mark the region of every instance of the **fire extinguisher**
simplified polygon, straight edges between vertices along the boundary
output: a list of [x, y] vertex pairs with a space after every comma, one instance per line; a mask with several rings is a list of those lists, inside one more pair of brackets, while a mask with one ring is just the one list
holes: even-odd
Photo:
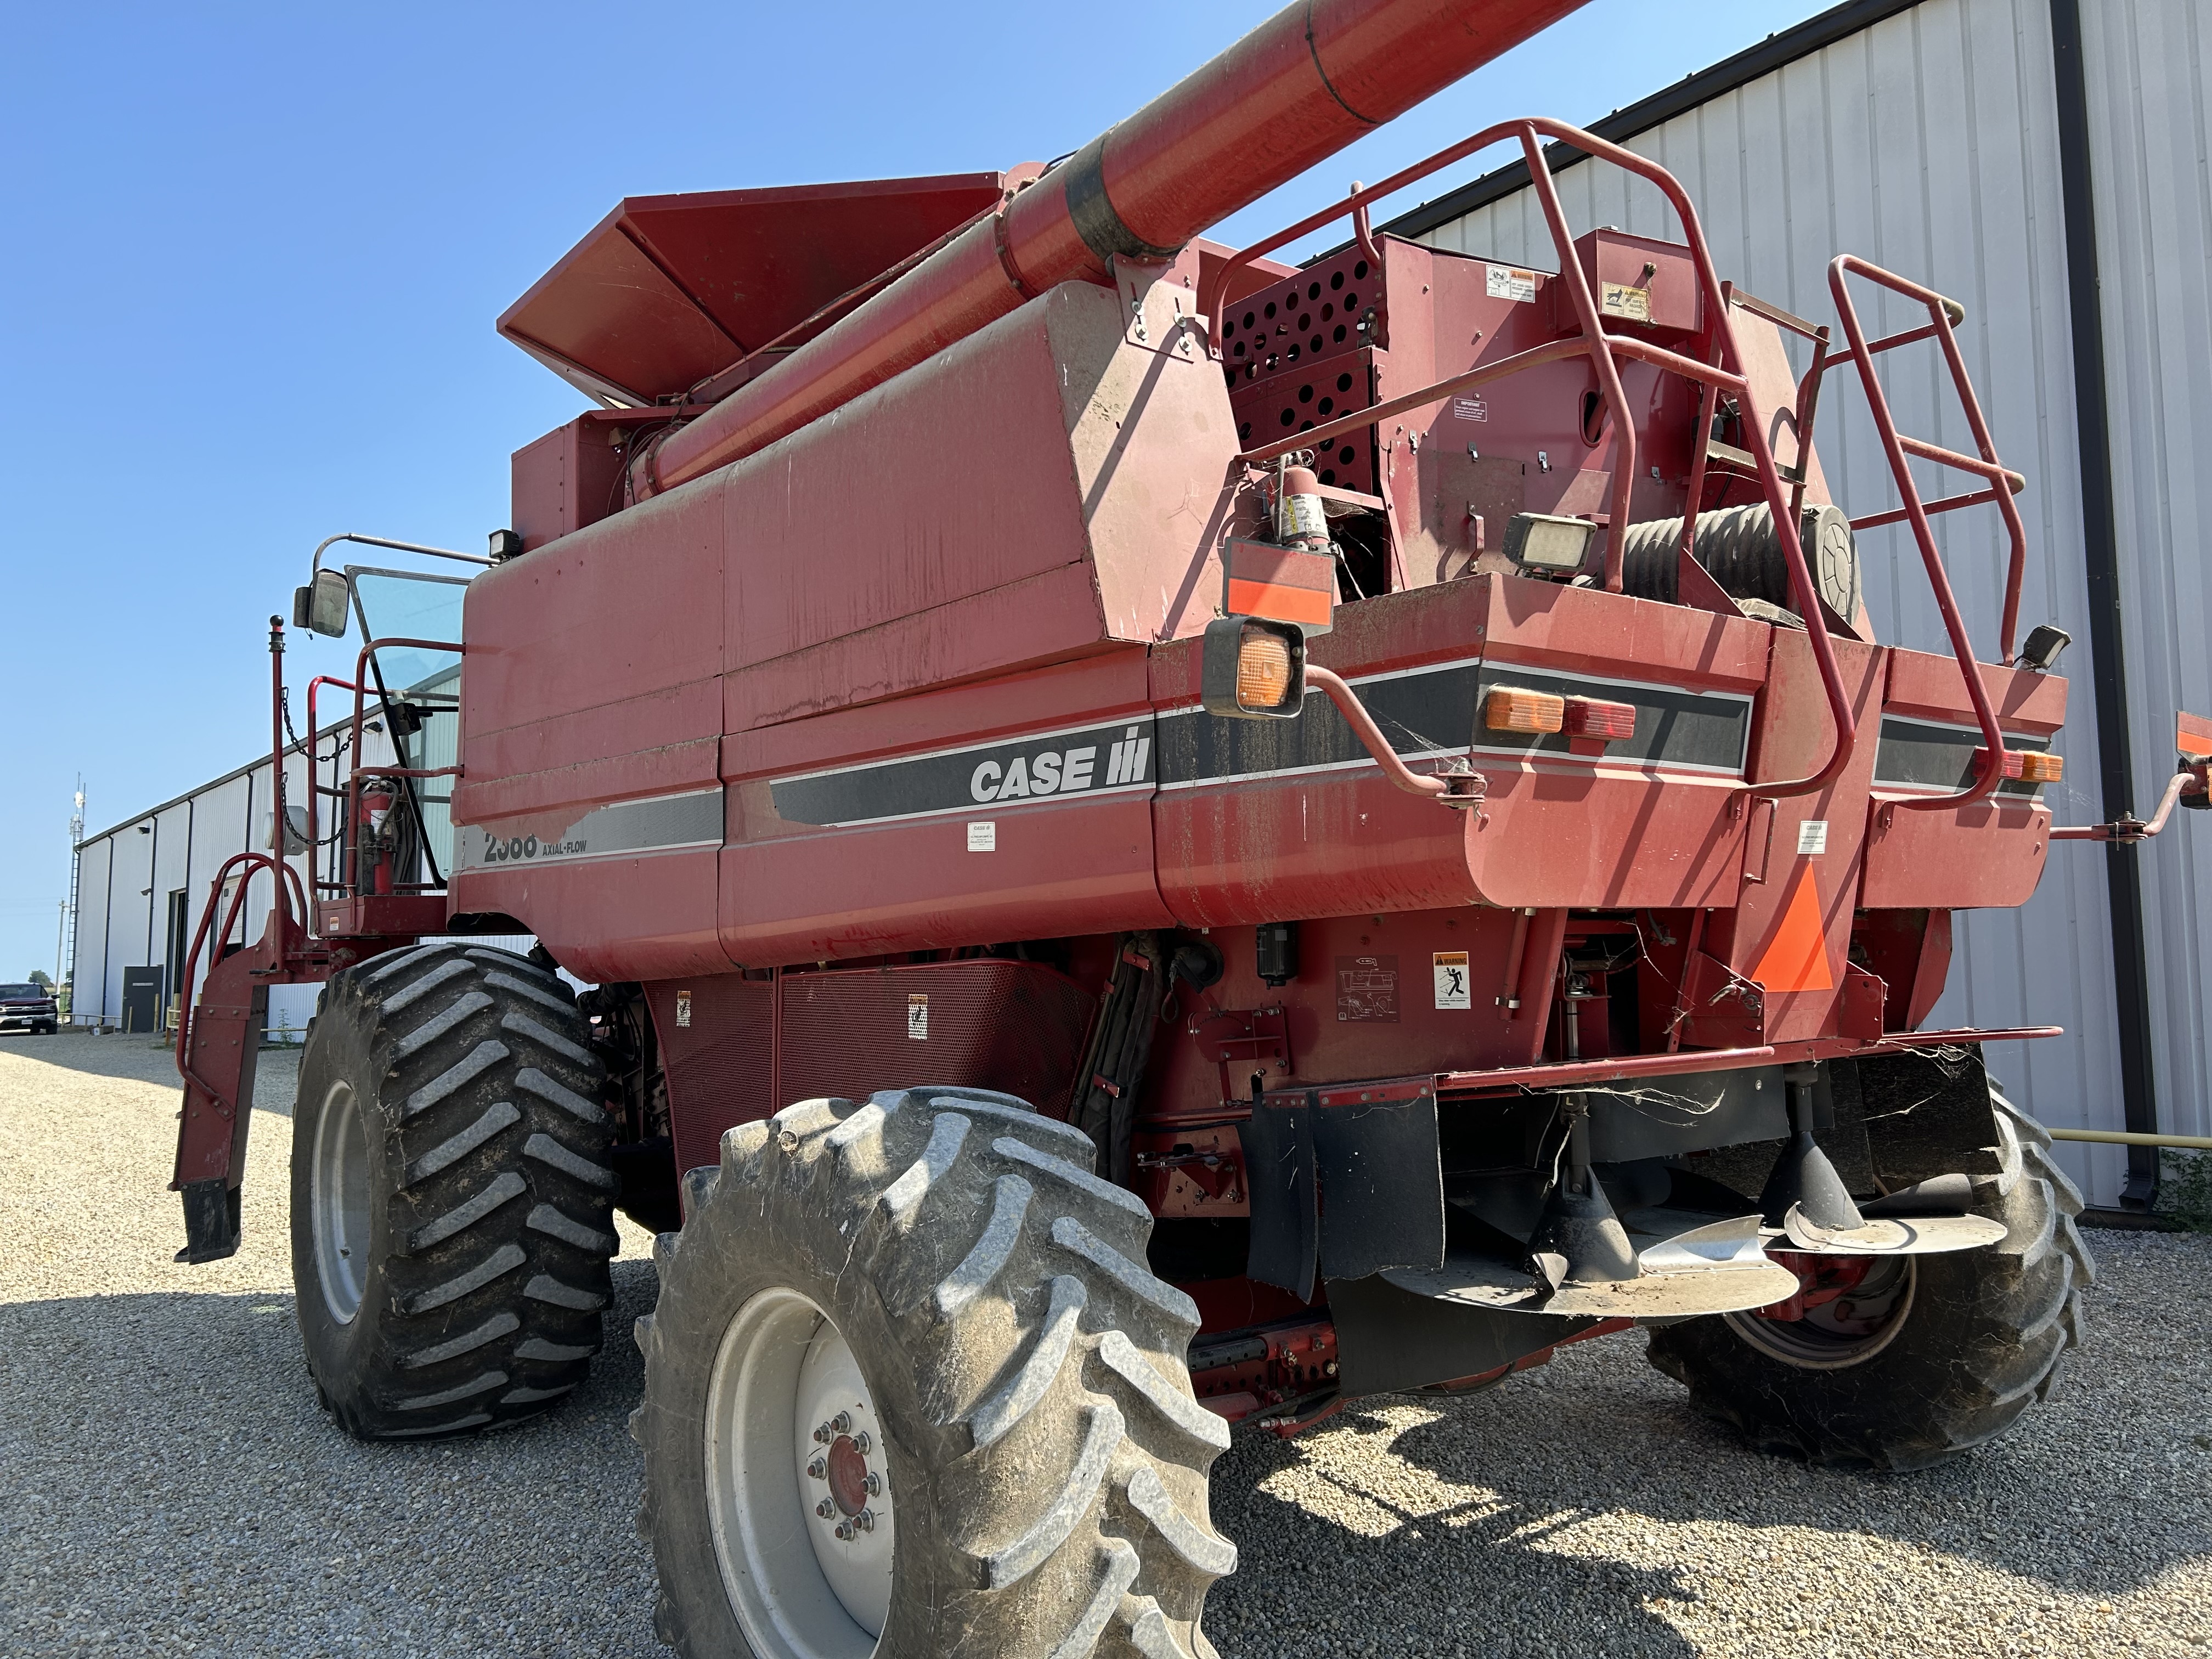
[[397, 799], [395, 786], [390, 779], [374, 777], [363, 781], [359, 797], [358, 836], [360, 878], [357, 883], [357, 891], [387, 896], [392, 890], [392, 836], [389, 830]]

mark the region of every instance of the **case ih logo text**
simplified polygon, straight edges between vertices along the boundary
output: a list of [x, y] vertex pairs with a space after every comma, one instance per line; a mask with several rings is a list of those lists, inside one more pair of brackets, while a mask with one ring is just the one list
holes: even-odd
[[[975, 764], [970, 777], [970, 794], [976, 803], [1082, 791], [1092, 787], [1098, 747], [1095, 744], [1043, 751], [1033, 757], [1017, 754], [1006, 762], [987, 758]], [[1133, 725], [1126, 730], [1121, 739], [1108, 747], [1104, 787], [1145, 781], [1152, 739]]]
[[777, 814], [787, 823], [836, 826], [944, 813], [970, 814], [978, 805], [1015, 803], [1150, 787], [1155, 779], [1154, 720], [1146, 719], [1037, 733], [1001, 743], [891, 759], [771, 781], [771, 795]]

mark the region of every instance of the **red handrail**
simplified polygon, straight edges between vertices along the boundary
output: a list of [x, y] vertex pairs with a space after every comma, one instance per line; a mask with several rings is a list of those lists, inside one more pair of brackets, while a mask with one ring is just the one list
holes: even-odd
[[[1825, 788], [1848, 764], [1856, 744], [1856, 722], [1804, 556], [1796, 517], [1790, 510], [1734, 331], [1732, 313], [1692, 203], [1678, 181], [1659, 164], [1561, 121], [1531, 117], [1497, 125], [1306, 218], [1224, 260], [1200, 304], [1209, 320], [1211, 356], [1221, 359], [1223, 315], [1231, 273], [1265, 254], [1350, 213], [1357, 224], [1370, 203], [1498, 142], [1518, 140], [1550, 232], [1582, 332], [1579, 337], [1540, 347], [1248, 452], [1243, 459], [1255, 464], [1523, 369], [1577, 355], [1589, 356], [1617, 438], [1603, 582], [1609, 592], [1620, 592], [1637, 455], [1635, 427], [1615, 362], [1617, 354], [1644, 361], [1707, 386], [1725, 386], [1740, 399], [1745, 437], [1778, 532], [1793, 596], [1818, 668], [1835, 731], [1826, 763], [1805, 779], [1745, 787], [1769, 798], [1810, 794]], [[1579, 259], [1541, 144], [1540, 136], [1555, 137], [1647, 180], [1664, 195], [1682, 224], [1703, 295], [1711, 309], [1718, 363], [1706, 364], [1632, 338], [1607, 334]], [[1698, 504], [1693, 495], [1686, 504], [1683, 546], [1691, 545]]]
[[317, 689], [325, 684], [359, 693], [359, 684], [329, 675], [317, 675], [309, 681], [306, 695], [309, 734], [307, 741], [309, 780], [308, 795], [309, 888], [317, 894], [327, 888], [343, 891], [346, 884], [340, 881], [324, 881], [313, 875], [316, 851], [319, 844], [318, 805], [320, 793], [313, 772], [318, 761], [313, 750], [319, 732], [315, 714]]
[[[1912, 810], [1936, 810], [1972, 804], [1992, 794], [2003, 777], [2004, 741], [1929, 521], [1930, 514], [1996, 500], [2013, 543], [2001, 627], [2001, 662], [2012, 659], [2025, 559], [2025, 529], [2011, 493], [2025, 483], [2000, 463], [1952, 329], [1965, 313], [1955, 301], [1850, 254], [1840, 254], [1829, 265], [1829, 286], [1903, 505], [1899, 510], [1852, 521], [1854, 530], [1905, 519], [1910, 523], [1984, 743], [1976, 777], [1965, 789], [1938, 795], [1901, 799], [1894, 804]], [[1874, 363], [1877, 352], [1929, 337], [1938, 340], [1980, 455], [1974, 459], [1899, 433]], [[1927, 307], [1929, 325], [1868, 343], [1849, 292], [1847, 277], [1853, 273]], [[1909, 455], [1983, 476], [1992, 488], [1924, 505], [1910, 470]]]
[[[270, 867], [276, 886], [276, 908], [280, 950], [289, 950], [290, 930], [285, 900], [296, 895], [301, 916], [310, 914], [298, 874], [282, 857], [249, 850], [228, 855], [214, 876], [208, 901], [189, 948], [179, 990], [175, 1059], [179, 1075], [187, 1085], [199, 1088], [212, 1101], [221, 1103], [221, 1094], [190, 1069], [189, 1048], [192, 996], [200, 952], [208, 939], [225, 884], [233, 867], [242, 863], [249, 866], [232, 897], [216, 937], [218, 942], [227, 939], [239, 916], [255, 868]], [[283, 827], [277, 826], [280, 847]], [[282, 871], [281, 880], [272, 873]]]

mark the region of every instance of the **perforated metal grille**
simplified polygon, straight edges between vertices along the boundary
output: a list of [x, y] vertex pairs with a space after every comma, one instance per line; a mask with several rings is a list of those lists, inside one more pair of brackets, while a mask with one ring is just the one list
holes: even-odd
[[[1241, 441], [1247, 447], [1320, 425], [1373, 404], [1372, 377], [1367, 350], [1370, 335], [1360, 326], [1379, 301], [1379, 275], [1354, 248], [1227, 307], [1223, 328], [1224, 371]], [[1370, 440], [1364, 433], [1355, 441], [1337, 443], [1315, 460], [1322, 483], [1373, 493], [1375, 465]]]

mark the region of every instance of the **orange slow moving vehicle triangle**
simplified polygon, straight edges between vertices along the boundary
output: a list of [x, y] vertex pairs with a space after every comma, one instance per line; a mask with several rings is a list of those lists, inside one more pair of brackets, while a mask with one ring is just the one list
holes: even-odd
[[1801, 863], [1796, 884], [1775, 934], [1751, 977], [1769, 992], [1829, 991], [1834, 988], [1821, 919], [1819, 890], [1812, 862]]

